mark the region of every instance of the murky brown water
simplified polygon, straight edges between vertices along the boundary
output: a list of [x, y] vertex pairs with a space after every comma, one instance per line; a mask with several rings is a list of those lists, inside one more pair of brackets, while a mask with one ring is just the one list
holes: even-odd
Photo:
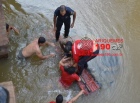
[[[140, 37], [140, 1], [138, 0], [68, 0], [59, 0], [55, 1], [49, 0], [7, 0], [3, 3], [3, 7], [5, 12], [6, 22], [17, 27], [20, 31], [20, 36], [14, 35], [14, 32], [10, 32], [10, 37], [9, 58], [0, 60], [0, 82], [12, 80], [14, 84], [16, 89], [17, 103], [47, 103], [51, 100], [54, 100], [57, 94], [62, 93], [67, 100], [72, 96], [76, 94], [79, 90], [76, 84], [68, 90], [64, 90], [58, 83], [59, 76], [58, 61], [60, 60], [53, 59], [41, 61], [34, 56], [32, 58], [28, 59], [26, 63], [21, 63], [15, 58], [21, 48], [31, 42], [35, 37], [39, 37], [41, 35], [45, 36], [47, 31], [51, 30], [53, 22], [52, 23], [53, 14], [54, 10], [59, 6], [63, 4], [67, 5], [74, 9], [77, 13], [77, 17], [75, 27], [71, 30], [70, 35], [74, 36], [77, 35], [80, 37], [87, 35], [93, 38], [124, 38], [123, 47], [121, 50], [115, 52], [123, 54], [123, 56], [101, 56], [97, 57], [89, 63], [89, 67], [94, 75], [99, 84], [102, 88], [98, 91], [88, 96], [84, 96], [75, 103], [140, 103], [140, 84], [139, 80], [140, 76], [140, 72], [139, 68], [140, 66], [139, 61], [140, 55], [139, 51]], [[50, 51], [54, 50], [50, 47], [46, 48], [43, 48], [43, 53], [46, 54]], [[114, 52], [111, 49], [110, 53]], [[105, 50], [100, 52], [106, 52]], [[63, 34], [63, 28], [62, 31]]]

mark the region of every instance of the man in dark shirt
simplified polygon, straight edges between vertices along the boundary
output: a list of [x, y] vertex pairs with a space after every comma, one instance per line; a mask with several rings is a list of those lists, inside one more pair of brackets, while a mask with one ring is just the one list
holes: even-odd
[[[76, 17], [76, 12], [70, 8], [63, 5], [62, 5], [56, 9], [54, 13], [54, 19], [53, 17], [54, 24], [54, 28], [56, 39], [57, 42], [59, 40], [60, 32], [61, 28], [64, 22], [65, 30], [64, 37], [67, 38], [68, 36], [70, 27], [73, 28], [74, 26], [75, 21]], [[71, 20], [70, 16], [73, 15], [73, 21], [71, 25]]]

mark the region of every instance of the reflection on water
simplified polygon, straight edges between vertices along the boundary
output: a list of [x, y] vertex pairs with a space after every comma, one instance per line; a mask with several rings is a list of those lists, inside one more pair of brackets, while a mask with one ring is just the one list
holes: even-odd
[[[56, 58], [52, 58], [48, 60], [40, 60], [34, 55], [25, 62], [20, 62], [16, 57], [20, 49], [24, 47], [28, 44], [35, 38], [39, 37], [40, 35], [45, 36], [48, 41], [53, 41], [51, 30], [53, 22], [52, 23], [53, 14], [54, 10], [63, 3], [63, 4], [68, 5], [74, 9], [77, 13], [77, 19], [75, 24], [75, 28], [71, 29], [70, 35], [73, 36], [77, 35], [80, 37], [87, 35], [92, 38], [120, 38], [124, 39], [123, 47], [120, 52], [124, 55], [122, 56], [98, 56], [93, 60], [89, 62], [89, 67], [92, 73], [95, 77], [101, 87], [100, 90], [88, 96], [84, 96], [77, 101], [77, 103], [133, 103], [131, 102], [138, 103], [140, 97], [134, 96], [135, 92], [139, 96], [140, 92], [138, 87], [139, 83], [137, 83], [138, 74], [139, 74], [136, 68], [133, 72], [130, 58], [134, 59], [130, 56], [134, 53], [130, 50], [132, 44], [130, 44], [129, 40], [135, 40], [136, 44], [139, 37], [138, 33], [139, 27], [139, 6], [140, 2], [137, 0], [113, 0], [115, 1], [109, 0], [76, 0], [78, 1], [72, 0], [67, 1], [65, 0], [59, 0], [55, 1], [47, 0], [42, 0], [41, 2], [38, 0], [31, 1], [29, 0], [7, 0], [3, 3], [3, 7], [5, 12], [6, 22], [14, 26], [20, 30], [20, 35], [15, 35], [13, 31], [10, 32], [9, 58], [0, 60], [0, 82], [12, 80], [16, 88], [17, 103], [46, 103], [50, 101], [55, 99], [56, 95], [60, 93], [64, 95], [66, 101], [67, 100], [77, 93], [79, 89], [75, 83], [70, 89], [66, 90], [62, 88], [61, 84], [59, 84], [60, 70], [59, 72], [58, 63], [60, 58], [58, 53]], [[42, 48], [43, 54], [47, 54], [56, 51], [52, 48], [48, 47], [46, 48]], [[135, 84], [135, 90], [133, 90], [133, 84]], [[61, 32], [64, 32], [64, 26]], [[132, 30], [135, 28], [135, 31]]]

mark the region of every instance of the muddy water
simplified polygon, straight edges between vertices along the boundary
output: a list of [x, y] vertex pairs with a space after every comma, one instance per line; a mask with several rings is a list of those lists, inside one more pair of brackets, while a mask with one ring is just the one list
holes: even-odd
[[[101, 87], [100, 90], [88, 96], [84, 96], [75, 103], [140, 103], [140, 84], [139, 80], [140, 76], [139, 67], [139, 57], [140, 57], [139, 53], [140, 35], [139, 36], [140, 28], [140, 1], [138, 0], [68, 0], [70, 1], [62, 0], [53, 1], [51, 0], [8, 0], [3, 3], [3, 7], [5, 12], [6, 22], [14, 26], [20, 30], [20, 35], [16, 35], [12, 30], [10, 33], [10, 37], [9, 58], [7, 59], [0, 60], [0, 82], [12, 80], [16, 88], [17, 103], [47, 103], [51, 100], [54, 100], [58, 93], [63, 94], [66, 100], [74, 96], [79, 90], [76, 84], [67, 90], [63, 89], [61, 85], [58, 82], [60, 71], [59, 73], [58, 65], [59, 57], [47, 60], [41, 61], [35, 56], [33, 56], [25, 62], [20, 62], [16, 57], [20, 49], [28, 44], [35, 38], [41, 36], [39, 35], [45, 36], [48, 40], [52, 41], [48, 36], [47, 31], [51, 35], [53, 13], [56, 8], [62, 4], [67, 5], [74, 9], [77, 13], [77, 19], [75, 24], [75, 28], [71, 29], [70, 35], [73, 36], [78, 35], [79, 38], [86, 36], [94, 39], [99, 38], [105, 39], [114, 38], [120, 38], [124, 40], [123, 47], [119, 50], [100, 50], [100, 53], [122, 53], [122, 56], [99, 56], [90, 62], [89, 63], [89, 67], [92, 73], [95, 77]], [[54, 52], [54, 49], [50, 47], [46, 48], [42, 48], [43, 53], [47, 55], [50, 51]], [[110, 43], [110, 45], [117, 45], [117, 43]], [[64, 33], [63, 27], [61, 33]]]

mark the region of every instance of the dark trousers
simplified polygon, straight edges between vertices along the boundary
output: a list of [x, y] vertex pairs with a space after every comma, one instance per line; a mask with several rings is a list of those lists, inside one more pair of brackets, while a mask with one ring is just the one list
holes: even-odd
[[60, 32], [61, 28], [64, 22], [65, 30], [64, 36], [65, 38], [68, 37], [70, 26], [71, 20], [69, 19], [62, 21], [64, 20], [61, 20], [57, 19], [56, 28], [57, 26], [56, 35], [55, 33], [56, 39], [57, 40], [59, 40]]
[[79, 69], [77, 74], [80, 75], [81, 75], [83, 70], [86, 69], [87, 69], [88, 66], [87, 63], [89, 61], [92, 59], [94, 59], [99, 53], [99, 49], [97, 50], [95, 52], [94, 51], [92, 56], [85, 56], [81, 57], [78, 63], [78, 67]]

